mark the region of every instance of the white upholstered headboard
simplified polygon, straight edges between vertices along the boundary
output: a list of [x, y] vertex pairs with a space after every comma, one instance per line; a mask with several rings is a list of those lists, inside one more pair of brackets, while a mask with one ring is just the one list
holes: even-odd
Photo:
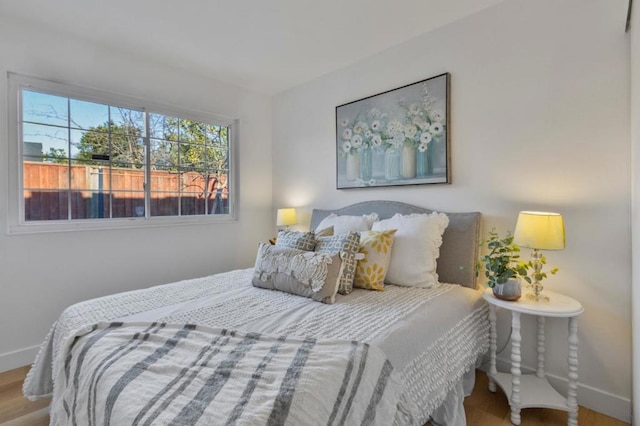
[[[478, 258], [481, 214], [477, 212], [453, 213], [442, 212], [449, 216], [449, 224], [443, 235], [443, 241], [440, 251], [440, 256], [437, 262], [437, 271], [440, 282], [453, 283], [476, 289], [476, 263]], [[314, 209], [311, 218], [311, 230], [315, 229], [322, 219], [332, 213], [339, 215], [361, 215], [376, 212], [381, 219], [387, 219], [398, 213], [402, 214], [423, 213], [431, 213], [431, 210], [404, 203], [391, 201], [365, 201], [334, 210], [326, 210]]]

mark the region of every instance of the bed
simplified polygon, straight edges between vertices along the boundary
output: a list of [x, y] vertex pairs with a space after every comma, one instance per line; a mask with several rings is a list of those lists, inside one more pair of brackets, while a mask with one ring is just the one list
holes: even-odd
[[[358, 289], [345, 296], [338, 296], [334, 304], [325, 304], [291, 294], [251, 286], [252, 268], [93, 299], [67, 308], [49, 331], [22, 389], [29, 399], [52, 396], [51, 424], [375, 424], [422, 425], [430, 419], [433, 424], [465, 425], [462, 401], [473, 387], [476, 362], [488, 348], [488, 309], [476, 287], [475, 265], [479, 240], [480, 213], [466, 213], [447, 213], [450, 222], [443, 235], [437, 267], [441, 283], [429, 289], [388, 286], [381, 292]], [[399, 214], [430, 213], [428, 209], [392, 201], [369, 201], [334, 210], [313, 210], [310, 229], [314, 229], [328, 214], [361, 215], [376, 212], [381, 220]]]

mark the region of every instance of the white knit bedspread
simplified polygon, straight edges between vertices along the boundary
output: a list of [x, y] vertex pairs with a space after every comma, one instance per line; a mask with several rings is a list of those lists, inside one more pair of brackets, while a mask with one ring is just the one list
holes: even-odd
[[349, 425], [390, 426], [397, 420], [402, 426], [412, 426], [416, 424], [404, 408], [402, 382], [383, 352], [377, 347], [353, 341], [279, 337], [250, 332], [245, 333], [197, 325], [175, 325], [159, 323], [132, 323], [112, 322], [96, 324], [89, 333], [72, 336], [66, 346], [65, 367], [56, 379], [58, 390], [52, 403], [51, 423], [58, 425], [253, 425]]
[[331, 339], [355, 340], [372, 344], [381, 348], [404, 380], [406, 397], [417, 407], [419, 420], [426, 421], [430, 413], [442, 403], [450, 389], [474, 364], [477, 357], [487, 349], [489, 328], [486, 305], [477, 292], [457, 285], [441, 284], [431, 289], [408, 288], [388, 286], [384, 292], [356, 291], [348, 296], [339, 297], [336, 304], [327, 305], [285, 293], [251, 287], [252, 268], [85, 301], [67, 308], [53, 327], [42, 346], [23, 388], [25, 395], [31, 399], [52, 395], [54, 388], [52, 377], [56, 377], [63, 363], [59, 358], [61, 344], [80, 330], [102, 321], [160, 321], [179, 324], [191, 323], [207, 326], [282, 335]]

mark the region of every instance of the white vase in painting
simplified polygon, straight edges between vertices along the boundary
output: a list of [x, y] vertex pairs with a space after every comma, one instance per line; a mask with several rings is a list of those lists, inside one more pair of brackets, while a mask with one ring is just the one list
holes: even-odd
[[388, 181], [396, 180], [400, 178], [402, 170], [401, 169], [402, 156], [400, 148], [392, 145], [386, 149], [385, 154], [385, 168], [384, 172], [385, 178]]
[[405, 179], [416, 178], [416, 149], [415, 147], [404, 145], [402, 153], [402, 177]]
[[354, 181], [358, 179], [360, 174], [360, 157], [359, 153], [351, 154], [353, 153], [348, 153], [346, 157], [346, 179], [349, 181]]

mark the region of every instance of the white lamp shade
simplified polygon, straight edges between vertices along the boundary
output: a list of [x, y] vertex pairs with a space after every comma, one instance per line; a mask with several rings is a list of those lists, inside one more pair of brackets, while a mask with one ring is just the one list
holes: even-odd
[[296, 211], [295, 208], [284, 208], [277, 210], [277, 226], [287, 226], [296, 225], [297, 223]]
[[565, 233], [563, 219], [559, 213], [541, 212], [523, 211], [519, 213], [514, 234], [514, 243], [523, 247], [547, 250], [560, 250], [565, 248]]

